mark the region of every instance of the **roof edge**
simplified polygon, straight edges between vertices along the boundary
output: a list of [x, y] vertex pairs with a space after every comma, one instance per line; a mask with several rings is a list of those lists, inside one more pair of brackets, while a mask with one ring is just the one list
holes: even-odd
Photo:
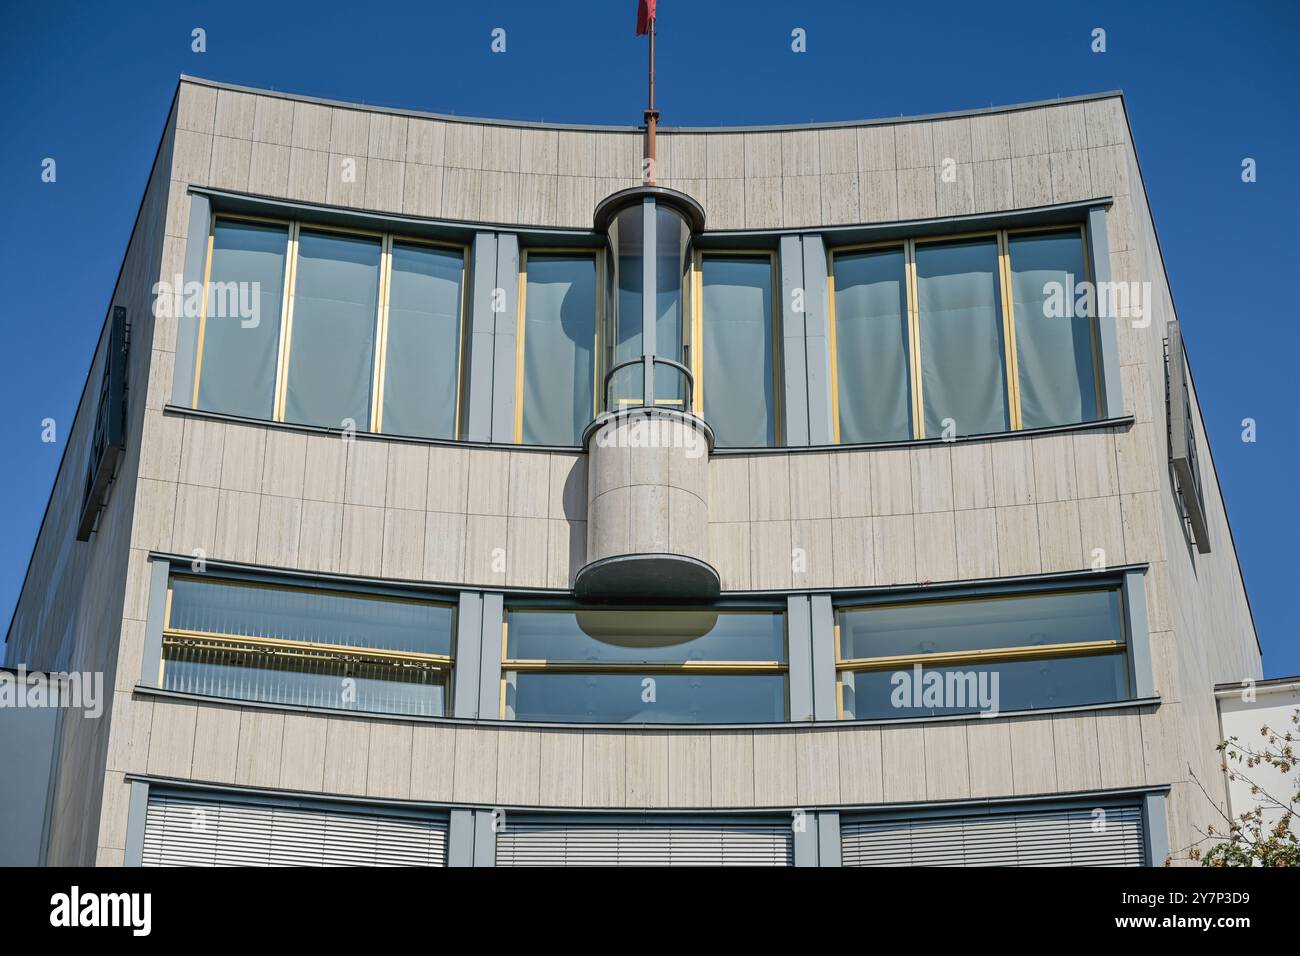
[[[333, 107], [467, 124], [543, 129], [607, 132], [642, 132], [644, 125], [583, 124], [471, 116], [376, 105], [240, 85], [182, 73], [178, 81], [221, 90], [227, 90]], [[1021, 103], [916, 115], [788, 124], [719, 126], [660, 126], [658, 131], [666, 133], [721, 133], [772, 132], [850, 128], [930, 121], [1020, 111], [1057, 105], [1125, 97], [1121, 88], [1105, 91]]]

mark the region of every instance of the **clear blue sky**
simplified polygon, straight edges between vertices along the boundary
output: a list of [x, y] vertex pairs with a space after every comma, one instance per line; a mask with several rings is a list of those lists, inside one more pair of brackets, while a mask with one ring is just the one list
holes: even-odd
[[[1296, 214], [1300, 211], [1300, 128], [1297, 124], [1299, 9], [1294, 2], [1056, 3], [722, 2], [660, 0], [659, 104], [666, 125], [749, 124], [851, 119], [955, 110], [1123, 88], [1195, 375], [1270, 675], [1300, 674], [1300, 642], [1295, 637], [1297, 426]], [[0, 353], [1, 439], [0, 615], [8, 622], [63, 448], [40, 443], [41, 419], [71, 420], [179, 73], [324, 97], [450, 113], [556, 121], [635, 124], [644, 105], [644, 41], [633, 38], [634, 0], [571, 2], [320, 2], [296, 4], [227, 2], [7, 3], [0, 17], [0, 197], [0, 268], [6, 291], [6, 348]], [[1245, 186], [1239, 178], [1243, 156], [1258, 160], [1258, 183]], [[40, 183], [41, 160], [57, 158], [58, 183]], [[489, 52], [491, 29], [507, 30], [506, 54]], [[190, 52], [190, 30], [206, 29], [207, 53]], [[1090, 52], [1092, 28], [1107, 30], [1107, 53]], [[1258, 442], [1241, 442], [1241, 419], [1258, 421]], [[807, 31], [807, 53], [790, 51], [791, 30]]]

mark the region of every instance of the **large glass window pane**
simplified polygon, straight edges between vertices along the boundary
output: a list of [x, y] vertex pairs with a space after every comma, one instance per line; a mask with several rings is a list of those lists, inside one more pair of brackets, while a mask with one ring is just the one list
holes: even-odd
[[528, 254], [525, 304], [522, 439], [525, 444], [574, 446], [580, 444], [582, 431], [594, 416], [596, 305], [596, 266], [594, 257]]
[[506, 690], [507, 716], [517, 720], [625, 723], [698, 723], [775, 722], [785, 720], [785, 677], [779, 673], [762, 675], [619, 673], [596, 674], [539, 672], [508, 674]]
[[963, 435], [1002, 432], [1010, 428], [998, 275], [998, 243], [994, 237], [953, 242], [916, 244], [916, 262], [923, 399], [926, 437], [939, 437], [945, 434], [945, 420], [951, 420], [954, 429], [947, 434]]
[[[1115, 588], [1056, 593], [1014, 595], [903, 604], [842, 610], [839, 615], [840, 660], [861, 662], [841, 671], [843, 711], [847, 718], [875, 719], [1083, 705], [1124, 699], [1128, 694], [1128, 668], [1122, 592]], [[1118, 647], [1081, 649], [1077, 652], [1035, 654], [1035, 647], [1117, 641]], [[878, 658], [922, 657], [899, 663], [878, 662]]]
[[834, 259], [835, 321], [838, 385], [839, 440], [844, 443], [875, 442], [912, 438], [909, 335], [904, 250], [899, 248], [838, 255]]
[[261, 419], [273, 418], [282, 298], [288, 230], [283, 226], [218, 219], [213, 229], [210, 277], [205, 312], [197, 402], [197, 408]]
[[462, 251], [423, 245], [394, 242], [392, 249], [382, 411], [382, 431], [389, 434], [441, 438], [455, 438], [460, 365], [462, 280], [464, 259]]
[[704, 258], [702, 276], [702, 379], [704, 418], [714, 431], [718, 447], [763, 447], [776, 445], [775, 347], [772, 321], [772, 265], [767, 257], [709, 257]]
[[1022, 428], [1034, 428], [1093, 420], [1098, 417], [1093, 331], [1094, 319], [1087, 315], [1074, 316], [1074, 285], [1086, 278], [1082, 237], [1078, 230], [1010, 235], [1009, 245]]
[[925, 679], [917, 681], [915, 668], [851, 672], [844, 672], [842, 697], [845, 719], [884, 719], [968, 713], [1013, 711], [1096, 704], [1127, 698], [1127, 664], [1124, 654], [1114, 654], [983, 663], [974, 662], [923, 667], [922, 673], [941, 681], [944, 690], [936, 696], [927, 696]]
[[[609, 338], [612, 350], [610, 368], [644, 355], [643, 340], [643, 295], [644, 277], [642, 256], [644, 248], [643, 206], [635, 205], [621, 211], [610, 226], [612, 276], [614, 285], [614, 307], [611, 313], [613, 320]], [[643, 370], [640, 366], [630, 366], [614, 373], [610, 383], [609, 408], [614, 411], [621, 405], [642, 402]]]
[[507, 717], [523, 720], [669, 723], [701, 722], [781, 721], [786, 714], [785, 637], [783, 614], [771, 612], [661, 611], [545, 611], [513, 610], [508, 613], [504, 700]]
[[369, 430], [378, 298], [381, 244], [379, 239], [303, 230], [299, 235], [290, 351], [285, 402], [285, 421], [340, 429], [350, 420], [358, 430]]
[[911, 603], [841, 611], [841, 654], [844, 659], [854, 659], [957, 652], [985, 648], [1032, 647], [1040, 645], [1123, 639], [1122, 596], [1117, 588], [1057, 593]]
[[170, 605], [164, 639], [164, 687], [192, 693], [291, 704], [434, 716], [446, 713], [450, 667], [422, 656], [451, 657], [453, 644], [454, 610], [450, 605], [400, 598], [205, 580], [181, 576], [172, 579]]
[[[610, 337], [612, 348], [612, 366], [640, 357], [645, 353], [643, 295], [644, 206], [636, 205], [623, 210], [616, 217], [609, 230], [616, 304]], [[682, 363], [685, 337], [683, 288], [690, 249], [690, 231], [682, 217], [671, 209], [655, 207], [656, 258], [655, 327], [655, 355]], [[632, 366], [615, 373], [611, 381], [610, 408], [642, 402], [643, 368]], [[682, 404], [685, 398], [683, 377], [675, 369], [660, 366], [655, 371], [655, 404]]]

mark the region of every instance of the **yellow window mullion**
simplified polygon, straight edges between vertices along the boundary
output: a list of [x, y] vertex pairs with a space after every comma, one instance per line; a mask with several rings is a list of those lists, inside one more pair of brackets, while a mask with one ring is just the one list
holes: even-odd
[[522, 443], [523, 401], [524, 397], [526, 310], [527, 268], [527, 250], [520, 250], [519, 261], [517, 316], [515, 406], [514, 439], [516, 443]]
[[370, 431], [379, 434], [382, 430], [382, 414], [386, 361], [392, 257], [392, 234], [385, 234], [381, 241], [381, 257], [375, 339], [375, 352], [373, 374], [372, 405], [370, 419]]
[[832, 411], [832, 439], [837, 445], [840, 441], [840, 420], [839, 397], [837, 331], [837, 315], [835, 301], [834, 253], [827, 249], [826, 257], [827, 263], [827, 279], [826, 286], [830, 364]]
[[918, 282], [917, 274], [915, 241], [908, 239], [905, 244], [906, 263], [905, 267], [907, 292], [911, 390], [913, 415], [913, 434], [916, 439], [925, 439], [925, 427], [923, 397], [923, 385], [921, 371]]
[[287, 378], [292, 332], [292, 320], [299, 240], [299, 224], [293, 221], [290, 225], [286, 261], [284, 289], [282, 295], [281, 320], [279, 351], [276, 369], [276, 378], [275, 401], [273, 412], [273, 421], [284, 421], [287, 386]]
[[[198, 408], [199, 387], [201, 374], [207, 314], [208, 293], [214, 246], [215, 224], [215, 217], [210, 217], [206, 264], [205, 263], [197, 340], [192, 407]], [[177, 299], [181, 298], [178, 292]]]
[[998, 231], [999, 280], [1004, 336], [1004, 350], [1010, 430], [1020, 430], [1022, 421], [1020, 404], [1019, 375], [1016, 348], [1013, 294], [1011, 284], [1011, 270], [1009, 258], [1009, 241], [1006, 231]]

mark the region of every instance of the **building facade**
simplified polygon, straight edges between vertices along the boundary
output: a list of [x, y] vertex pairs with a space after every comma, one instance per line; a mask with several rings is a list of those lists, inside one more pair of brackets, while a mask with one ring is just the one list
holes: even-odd
[[181, 78], [7, 641], [7, 665], [104, 675], [111, 698], [98, 720], [70, 711], [60, 723], [47, 852], [49, 863], [402, 862], [466, 865], [597, 862], [835, 864], [1030, 862], [1161, 864], [1218, 813], [1189, 776], [1219, 780], [1214, 684], [1261, 676], [1260, 653], [1120, 94], [940, 116], [788, 128], [661, 130], [656, 165], [644, 176], [642, 130], [463, 119], [331, 102]]

